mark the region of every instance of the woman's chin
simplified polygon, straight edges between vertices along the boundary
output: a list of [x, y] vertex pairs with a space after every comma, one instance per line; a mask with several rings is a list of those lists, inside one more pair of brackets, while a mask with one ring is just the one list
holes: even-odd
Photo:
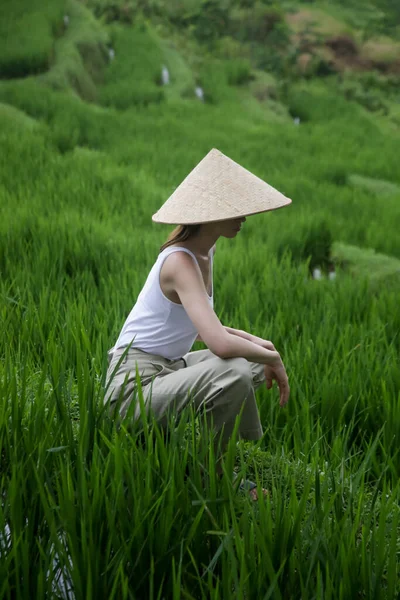
[[221, 236], [227, 238], [233, 238], [237, 236], [240, 231], [239, 229], [234, 229], [222, 234], [221, 235]]

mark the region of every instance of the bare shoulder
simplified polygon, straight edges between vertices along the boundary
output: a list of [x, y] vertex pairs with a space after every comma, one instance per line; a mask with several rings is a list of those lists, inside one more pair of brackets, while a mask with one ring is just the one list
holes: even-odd
[[182, 251], [178, 251], [172, 253], [164, 260], [162, 268], [163, 274], [167, 279], [175, 279], [176, 274], [183, 271], [185, 274], [189, 272], [197, 273], [196, 265], [192, 257], [187, 253]]
[[180, 297], [179, 292], [186, 288], [198, 289], [201, 281], [201, 275], [195, 262], [191, 256], [185, 252], [178, 251], [170, 254], [164, 261], [160, 271], [159, 279], [161, 288], [164, 294], [173, 302], [180, 302]]
[[171, 301], [181, 303], [198, 334], [212, 352], [218, 356], [224, 357], [227, 351], [228, 335], [214, 311], [208, 297], [200, 266], [191, 255], [185, 252], [176, 251], [170, 254], [165, 260], [162, 271], [166, 266], [165, 280], [160, 272], [160, 284], [164, 293]]

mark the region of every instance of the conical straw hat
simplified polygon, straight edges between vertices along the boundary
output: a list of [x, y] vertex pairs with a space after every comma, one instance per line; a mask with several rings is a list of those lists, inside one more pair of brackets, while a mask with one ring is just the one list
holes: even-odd
[[189, 174], [157, 212], [151, 217], [154, 222], [169, 224], [196, 224], [231, 219], [277, 209], [290, 204], [291, 200], [262, 180], [217, 150], [213, 148]]

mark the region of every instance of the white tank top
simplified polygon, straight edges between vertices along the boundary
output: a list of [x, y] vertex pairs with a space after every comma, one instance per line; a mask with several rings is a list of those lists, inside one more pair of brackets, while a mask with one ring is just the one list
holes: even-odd
[[[138, 297], [136, 302], [125, 322], [115, 345], [111, 352], [117, 349], [128, 345], [132, 342], [131, 347], [140, 349], [146, 352], [162, 356], [166, 358], [176, 360], [189, 352], [198, 334], [184, 307], [168, 299], [161, 290], [159, 276], [161, 268], [166, 258], [174, 252], [182, 251], [191, 255], [199, 267], [198, 262], [194, 254], [186, 248], [170, 246], [163, 250], [159, 255], [149, 274], [144, 286]], [[212, 292], [211, 296], [207, 295], [210, 303], [213, 308], [213, 285], [212, 280], [213, 250], [211, 249], [209, 254], [211, 258], [211, 276]]]

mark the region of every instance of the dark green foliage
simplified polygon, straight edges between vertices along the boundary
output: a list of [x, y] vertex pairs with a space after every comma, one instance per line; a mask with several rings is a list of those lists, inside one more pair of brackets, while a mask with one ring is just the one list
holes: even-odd
[[122, 24], [132, 24], [139, 10], [140, 5], [143, 4], [143, 10], [145, 10], [147, 3], [139, 0], [132, 0], [125, 2], [120, 2], [113, 0], [87, 0], [86, 4], [92, 9], [95, 16], [102, 19], [106, 23], [118, 22]]
[[[365, 90], [371, 90], [384, 92], [384, 95], [396, 96], [399, 92], [400, 86], [400, 75], [384, 75], [375, 71], [366, 71], [368, 72], [354, 73], [351, 74], [351, 79], [356, 82]], [[342, 82], [346, 83], [346, 77], [344, 77]]]
[[[132, 11], [134, 26], [109, 28], [116, 54], [105, 75], [102, 103], [131, 110], [119, 111], [80, 100], [68, 85], [63, 93], [44, 87], [42, 78], [0, 83], [0, 476], [3, 495], [0, 504], [0, 597], [20, 599], [66, 597], [56, 586], [59, 564], [78, 598], [117, 600], [272, 598], [343, 600], [359, 598], [390, 600], [399, 597], [398, 539], [400, 535], [398, 438], [400, 425], [398, 356], [400, 351], [399, 275], [400, 241], [396, 227], [399, 214], [398, 133], [357, 104], [344, 99], [336, 78], [293, 84], [289, 77], [259, 81], [276, 89], [275, 100], [285, 99], [292, 115], [302, 117], [297, 127], [282, 106], [279, 120], [249, 95], [244, 85], [251, 76], [249, 43], [244, 42], [246, 60], [240, 56], [241, 43], [236, 39], [214, 56], [213, 29], [201, 44], [210, 44], [208, 57], [202, 45], [174, 38], [174, 52], [181, 55], [181, 71], [165, 60], [165, 46], [139, 13], [161, 17], [182, 7], [193, 28], [199, 3], [148, 0], [114, 2]], [[189, 409], [170, 425], [168, 438], [144, 413], [139, 424], [130, 415], [122, 425], [103, 409], [103, 390], [107, 349], [113, 344], [170, 229], [151, 222], [151, 216], [211, 147], [217, 148], [293, 199], [291, 207], [248, 218], [236, 240], [218, 239], [214, 268], [216, 311], [222, 323], [273, 340], [288, 369], [292, 397], [285, 411], [279, 408], [277, 390], [258, 389], [257, 400], [265, 437], [258, 444], [231, 441], [222, 480], [217, 480], [210, 437]], [[231, 483], [233, 468], [270, 489], [270, 498], [254, 504]], [[187, 74], [188, 90], [197, 75], [208, 100], [205, 104], [172, 93], [178, 73]], [[329, 269], [333, 254], [338, 271], [335, 281], [308, 278], [308, 266]], [[266, 45], [260, 58], [285, 72], [281, 50]], [[255, 7], [252, 0], [219, 5], [230, 14]], [[162, 63], [171, 69], [171, 86], [159, 87]], [[87, 46], [79, 46], [87, 64], [96, 59]], [[6, 526], [10, 528], [12, 544], [3, 543]], [[207, 467], [202, 481], [200, 465]]]
[[357, 115], [357, 107], [353, 107], [347, 102], [336, 94], [331, 94], [328, 88], [317, 87], [312, 90], [308, 90], [304, 87], [293, 87], [289, 90], [285, 99], [289, 109], [290, 114], [294, 117], [299, 117], [302, 122], [326, 122], [334, 118], [349, 118], [350, 114]]
[[231, 100], [235, 97], [233, 91], [229, 89], [229, 86], [238, 86], [243, 85], [252, 79], [251, 66], [248, 60], [240, 59], [226, 61], [209, 59], [202, 67], [199, 72], [199, 84], [203, 89], [206, 103], [215, 104]]
[[33, 0], [28, 3], [23, 0], [2, 0], [0, 7], [0, 79], [9, 78], [17, 78], [46, 71], [50, 66], [53, 54], [54, 35], [61, 33], [63, 29], [63, 15], [65, 11], [65, 0], [52, 0], [43, 11], [43, 3], [39, 0]]
[[105, 73], [105, 81], [99, 93], [99, 100], [101, 104], [124, 110], [136, 105], [146, 106], [151, 103], [161, 103], [164, 99], [164, 91], [160, 88], [161, 78], [161, 71], [163, 63], [161, 50], [157, 42], [157, 38], [153, 36], [151, 29], [142, 23], [130, 28], [126, 27], [115, 30], [112, 34], [115, 57], [108, 67]]
[[303, 245], [301, 253], [303, 261], [304, 260], [310, 259], [310, 269], [319, 266], [326, 271], [331, 264], [331, 251], [333, 239], [332, 234], [326, 222], [322, 222], [320, 223], [314, 223], [307, 232], [303, 240]]
[[258, 68], [279, 73], [284, 72], [286, 59], [284, 55], [289, 45], [289, 29], [286, 23], [282, 9], [276, 3], [268, 6], [259, 1], [250, 7], [238, 8], [232, 11], [229, 27], [229, 34], [249, 48], [254, 65]]
[[98, 115], [87, 110], [84, 104], [74, 96], [68, 96], [44, 87], [40, 87], [32, 80], [26, 80], [14, 85], [0, 86], [0, 100], [13, 105], [35, 118], [46, 122], [50, 128], [47, 132], [47, 138], [52, 141], [59, 151], [63, 153], [71, 150], [76, 146], [89, 146], [93, 148], [97, 147], [99, 138], [102, 134], [102, 127], [104, 123], [100, 124]]
[[258, 1], [250, 8], [242, 9], [238, 9], [232, 13], [230, 28], [231, 34], [243, 42], [258, 43], [274, 45], [278, 47], [283, 47], [288, 41], [288, 35], [289, 31], [285, 22], [284, 13], [278, 5], [267, 6]]
[[387, 115], [389, 111], [388, 105], [385, 99], [387, 95], [382, 94], [382, 91], [388, 92], [397, 89], [397, 81], [393, 78], [380, 77], [374, 73], [368, 74], [358, 76], [345, 78], [340, 87], [343, 94], [346, 99], [356, 102], [372, 112], [380, 112]]
[[320, 176], [324, 179], [333, 183], [338, 186], [345, 186], [348, 182], [348, 173], [345, 167], [338, 164], [337, 166], [329, 168], [325, 173], [322, 169]]
[[99, 84], [103, 83], [104, 77], [104, 70], [109, 58], [106, 46], [98, 44], [93, 44], [92, 41], [88, 42], [83, 40], [77, 42], [76, 46], [81, 57], [86, 70], [89, 72], [95, 84]]
[[230, 2], [218, 0], [200, 0], [198, 11], [192, 16], [188, 18], [188, 25], [193, 27], [194, 34], [200, 42], [214, 42], [226, 32], [229, 21], [229, 16]]
[[232, 60], [226, 63], [227, 83], [230, 85], [242, 85], [248, 82], [252, 79], [251, 69], [251, 65], [249, 61], [244, 59], [239, 59], [235, 60]]
[[400, 26], [400, 3], [396, 0], [373, 0], [373, 3], [377, 8], [383, 12], [383, 18], [381, 22], [382, 24], [381, 26], [383, 30], [390, 31]]
[[101, 93], [100, 100], [103, 105], [113, 107], [120, 110], [125, 110], [135, 106], [146, 106], [151, 103], [159, 103], [164, 101], [165, 97], [164, 93], [162, 89], [156, 88], [154, 84], [148, 83], [147, 85], [142, 83], [138, 85], [133, 81], [127, 81], [123, 83], [109, 84]]
[[336, 73], [336, 69], [331, 61], [319, 56], [314, 56], [311, 66], [306, 76], [317, 77], [326, 77], [335, 73]]
[[225, 101], [229, 99], [230, 95], [228, 84], [227, 70], [224, 68], [224, 64], [219, 61], [210, 61], [204, 64], [199, 73], [199, 83], [204, 92], [205, 101], [212, 104], [217, 104]]
[[285, 252], [289, 252], [292, 259], [296, 264], [308, 261], [310, 271], [317, 267], [326, 271], [331, 267], [332, 263], [332, 256], [331, 258], [333, 238], [332, 233], [327, 223], [323, 220], [310, 219], [310, 223], [304, 223], [297, 230], [295, 234], [292, 231], [290, 237], [283, 235], [281, 242], [278, 248], [278, 255], [283, 256]]

